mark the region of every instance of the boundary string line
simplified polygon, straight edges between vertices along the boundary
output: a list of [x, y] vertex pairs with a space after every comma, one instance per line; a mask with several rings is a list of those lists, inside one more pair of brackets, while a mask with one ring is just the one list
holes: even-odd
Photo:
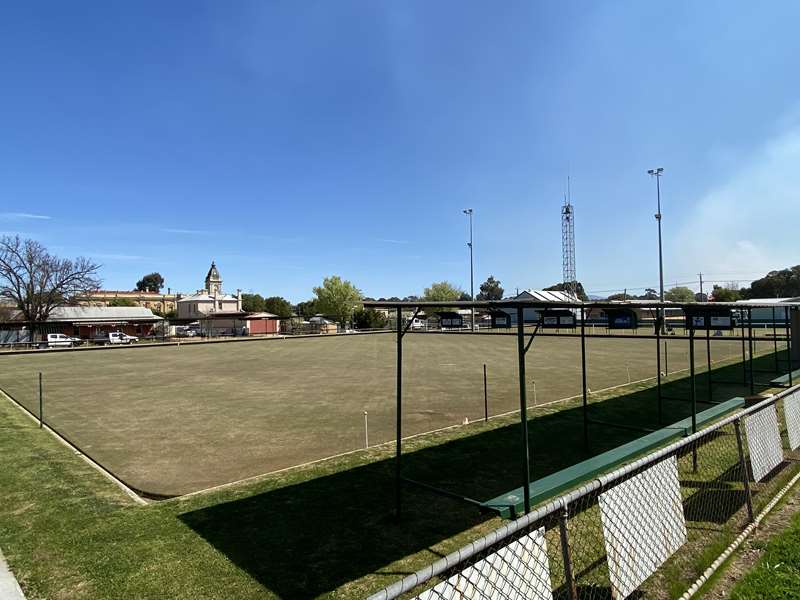
[[[62, 435], [45, 422], [42, 422], [43, 428], [47, 431], [59, 442], [71, 450], [88, 464], [112, 482], [118, 487], [127, 495], [140, 505], [148, 505], [149, 503], [145, 498], [130, 487], [115, 475], [85, 453], [77, 446]], [[6, 392], [0, 388], [0, 394], [8, 400], [28, 417], [33, 420], [38, 424], [40, 419]]]

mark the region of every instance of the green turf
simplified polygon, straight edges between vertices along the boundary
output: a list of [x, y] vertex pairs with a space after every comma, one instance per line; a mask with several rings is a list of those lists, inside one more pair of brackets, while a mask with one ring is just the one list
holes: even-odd
[[[395, 438], [395, 338], [390, 334], [227, 343], [0, 356], [0, 386], [17, 400], [37, 412], [37, 372], [43, 372], [46, 421], [133, 487], [151, 494], [179, 495], [364, 447], [364, 411], [368, 412], [369, 440], [372, 445]], [[405, 337], [403, 433], [407, 436], [480, 419], [484, 413], [483, 364], [487, 364], [489, 413], [495, 415], [519, 409], [516, 344], [514, 337], [422, 334]], [[580, 394], [580, 344], [575, 338], [538, 337], [527, 357], [528, 403], [541, 404]], [[593, 392], [655, 375], [655, 341], [588, 339], [588, 385]], [[688, 368], [687, 341], [668, 340], [668, 359], [661, 365], [673, 372]], [[741, 347], [737, 341], [713, 341], [713, 360], [740, 357]], [[701, 372], [706, 362], [704, 341], [696, 342], [696, 363]], [[721, 390], [722, 400], [735, 395], [732, 390]], [[731, 372], [729, 379], [741, 380], [741, 373]]]
[[738, 582], [729, 595], [732, 600], [756, 600], [768, 599], [772, 600], [793, 599], [800, 597], [800, 514], [796, 514], [792, 519], [791, 526], [769, 542], [764, 553], [753, 570], [746, 574], [743, 579]]
[[[0, 545], [31, 598], [317, 598], [358, 599], [495, 528], [500, 521], [454, 501], [410, 490], [404, 492], [404, 518], [398, 522], [392, 516], [393, 496], [391, 445], [288, 471], [208, 494], [139, 507], [9, 403], [0, 403], [0, 488], [5, 492], [0, 507]], [[488, 498], [508, 489], [519, 473], [519, 428], [514, 415], [405, 441], [404, 474], [473, 496]], [[533, 476], [543, 476], [583, 459], [580, 412], [576, 401], [532, 410]], [[641, 384], [614, 393], [594, 395], [591, 407], [594, 416], [656, 423], [654, 392]], [[592, 455], [631, 439], [636, 433], [624, 430], [591, 430]], [[665, 405], [665, 417], [673, 421], [687, 413], [687, 403], [673, 401]], [[686, 381], [677, 380], [666, 385], [672, 395], [686, 393]], [[738, 372], [735, 365], [720, 371], [720, 377]], [[697, 529], [695, 538], [707, 539], [708, 529]], [[597, 547], [598, 531], [595, 523], [590, 538]]]

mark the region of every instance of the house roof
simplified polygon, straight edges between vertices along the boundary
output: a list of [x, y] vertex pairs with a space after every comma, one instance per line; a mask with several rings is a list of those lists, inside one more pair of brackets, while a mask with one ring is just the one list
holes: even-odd
[[555, 290], [541, 290], [529, 289], [523, 291], [514, 298], [522, 300], [527, 299], [549, 302], [569, 302], [574, 301], [577, 299], [567, 292]]
[[799, 302], [800, 298], [796, 297], [788, 297], [784, 298], [769, 298], [755, 299], [739, 300], [735, 302], [738, 304], [769, 304], [788, 303], [792, 303]]
[[205, 292], [200, 292], [182, 298], [177, 302], [188, 302], [192, 301], [196, 302], [199, 301], [203, 302], [224, 301], [238, 301], [237, 297], [229, 294], [220, 294], [215, 297], [211, 296]]
[[73, 322], [90, 321], [94, 322], [107, 321], [133, 320], [138, 321], [155, 321], [162, 320], [162, 317], [155, 315], [150, 309], [142, 307], [115, 307], [93, 306], [76, 306], [74, 307], [57, 307], [52, 310], [48, 321], [62, 321]]

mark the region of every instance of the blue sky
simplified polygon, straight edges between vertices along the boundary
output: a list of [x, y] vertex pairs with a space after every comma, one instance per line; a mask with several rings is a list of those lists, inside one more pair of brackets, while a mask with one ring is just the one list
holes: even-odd
[[88, 255], [101, 262], [105, 288], [130, 289], [144, 272], [160, 271], [173, 291], [199, 288], [211, 259], [216, 259], [228, 290], [240, 288], [302, 301], [326, 275], [340, 274], [374, 297], [420, 293], [430, 282], [447, 279], [468, 289], [467, 222], [461, 208], [475, 209], [476, 282], [493, 273], [508, 290], [549, 285], [561, 279], [559, 208], [569, 172], [576, 215], [578, 277], [591, 292], [658, 284], [655, 237], [655, 187], [646, 169], [662, 165], [666, 284], [698, 279], [747, 279], [800, 262], [797, 227], [800, 217], [800, 79], [797, 75], [799, 3], [695, 2], [362, 2], [56, 2], [4, 3], [0, 17], [0, 230], [37, 238], [61, 256]]

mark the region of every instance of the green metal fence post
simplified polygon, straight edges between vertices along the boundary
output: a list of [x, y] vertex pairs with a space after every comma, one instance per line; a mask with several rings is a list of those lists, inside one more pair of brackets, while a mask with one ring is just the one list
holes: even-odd
[[396, 517], [400, 518], [401, 512], [402, 491], [401, 470], [402, 408], [402, 315], [402, 310], [399, 306], [396, 311], [397, 327], [397, 362], [396, 385], [396, 445], [395, 468], [395, 489]]
[[522, 438], [522, 469], [524, 504], [524, 513], [530, 512], [530, 470], [529, 445], [526, 388], [525, 360], [524, 325], [524, 311], [522, 306], [517, 306], [517, 333], [519, 370], [519, 384], [520, 414]]
[[588, 403], [587, 384], [586, 361], [586, 347], [585, 342], [586, 338], [585, 331], [585, 310], [581, 306], [581, 357], [582, 379], [582, 401], [584, 449], [587, 453], [589, 449], [588, 418]]
[[748, 307], [748, 344], [749, 354], [748, 365], [750, 385], [750, 394], [754, 396], [755, 390], [755, 386], [753, 370], [753, 361], [754, 345], [752, 323], [752, 309]]

